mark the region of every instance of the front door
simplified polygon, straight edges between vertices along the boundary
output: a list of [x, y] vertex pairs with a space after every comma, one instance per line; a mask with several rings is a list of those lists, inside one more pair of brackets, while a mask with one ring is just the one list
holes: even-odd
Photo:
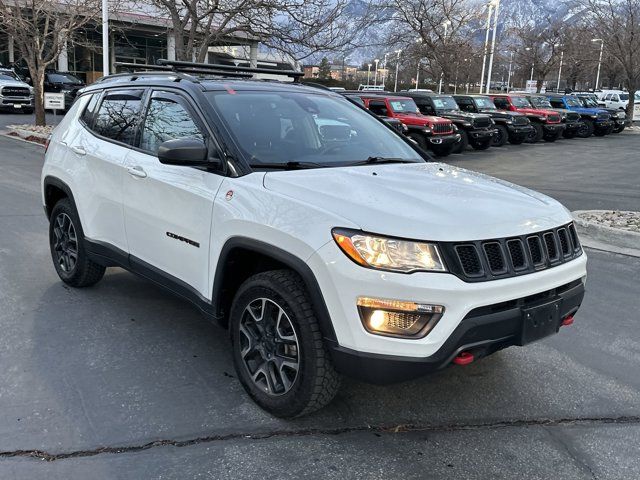
[[176, 93], [155, 90], [149, 98], [145, 116], [140, 132], [139, 149], [130, 152], [126, 160], [126, 170], [123, 188], [124, 196], [125, 227], [132, 263], [154, 267], [194, 289], [201, 297], [210, 298], [211, 292], [207, 292], [209, 246], [214, 198], [225, 177], [198, 168], [160, 164], [157, 155], [159, 145], [166, 140], [190, 137], [201, 139], [206, 143], [210, 137], [196, 110], [186, 97]]

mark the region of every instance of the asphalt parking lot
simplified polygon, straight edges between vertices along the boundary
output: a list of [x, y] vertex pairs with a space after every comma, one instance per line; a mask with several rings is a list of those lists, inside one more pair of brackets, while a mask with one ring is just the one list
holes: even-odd
[[[468, 367], [454, 367], [421, 380], [379, 388], [347, 380], [333, 405], [308, 417], [290, 422], [272, 418], [254, 405], [235, 379], [226, 332], [208, 323], [191, 305], [120, 269], [111, 269], [102, 282], [90, 289], [74, 290], [61, 284], [51, 264], [39, 189], [42, 148], [0, 136], [0, 420], [0, 479], [222, 478], [503, 479], [640, 479], [640, 336], [639, 311], [640, 258], [589, 250], [588, 293], [574, 325], [563, 329], [558, 335], [524, 348], [511, 348]], [[564, 141], [553, 144], [513, 146], [447, 158], [449, 163], [485, 172], [536, 189], [560, 199], [570, 209], [610, 208], [640, 210], [640, 135], [624, 134], [617, 137]]]

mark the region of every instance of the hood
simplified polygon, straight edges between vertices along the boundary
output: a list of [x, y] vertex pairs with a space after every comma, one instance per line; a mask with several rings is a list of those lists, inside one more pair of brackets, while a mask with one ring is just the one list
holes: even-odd
[[487, 115], [493, 118], [506, 118], [508, 119], [514, 117], [518, 117], [527, 116], [522, 113], [509, 111], [499, 110], [480, 110], [480, 113]]
[[409, 113], [404, 112], [400, 113], [395, 113], [395, 118], [397, 118], [404, 123], [411, 125], [415, 125], [426, 126], [430, 124], [437, 123], [449, 123], [450, 121], [441, 117], [426, 115], [418, 113]]
[[29, 87], [31, 86], [24, 82], [13, 80], [1, 80], [0, 78], [0, 87], [14, 87], [27, 88], [31, 88]]
[[576, 107], [571, 107], [571, 110], [579, 113], [591, 115], [597, 115], [597, 114], [602, 112], [606, 112], [606, 111], [600, 108], [577, 107]]
[[572, 221], [565, 208], [553, 199], [536, 192], [492, 177], [440, 163], [420, 163], [269, 172], [264, 175], [264, 188], [326, 210], [351, 221], [365, 231], [380, 234], [415, 239], [447, 241], [461, 241], [499, 238], [539, 231]]
[[471, 120], [479, 118], [484, 118], [488, 116], [482, 113], [478, 113], [466, 112], [459, 110], [454, 110], [448, 111], [443, 110], [435, 112], [440, 116], [447, 118], [455, 118], [465, 120]]
[[559, 113], [556, 111], [547, 109], [527, 108], [518, 108], [518, 111], [523, 113], [530, 114], [539, 115], [537, 116], [544, 115], [546, 116], [551, 115], [556, 115]]

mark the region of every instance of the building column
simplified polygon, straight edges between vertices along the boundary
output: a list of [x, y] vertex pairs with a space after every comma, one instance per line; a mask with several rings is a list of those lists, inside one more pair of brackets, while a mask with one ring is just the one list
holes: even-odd
[[14, 44], [14, 40], [13, 37], [9, 36], [8, 41], [8, 52], [9, 62], [11, 63], [15, 62]]
[[176, 44], [175, 33], [170, 32], [172, 33], [168, 33], [167, 38], [167, 59], [171, 61], [175, 61], [176, 59]]
[[65, 72], [69, 72], [68, 51], [68, 43], [69, 42], [65, 41], [58, 57], [58, 71]]
[[250, 55], [249, 53], [250, 67], [253, 68], [257, 68], [258, 47], [258, 42], [252, 42], [250, 45]]

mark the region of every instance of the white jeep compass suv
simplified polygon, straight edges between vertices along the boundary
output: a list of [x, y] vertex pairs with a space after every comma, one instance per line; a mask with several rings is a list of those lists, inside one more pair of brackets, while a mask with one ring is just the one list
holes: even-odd
[[[337, 392], [342, 374], [381, 384], [410, 379], [453, 364], [466, 364], [506, 347], [534, 342], [571, 323], [584, 295], [586, 260], [569, 213], [562, 205], [545, 195], [484, 175], [430, 161], [429, 155], [375, 116], [336, 93], [292, 83], [241, 78], [259, 70], [164, 61], [164, 70], [112, 75], [83, 90], [51, 137], [42, 174], [42, 197], [50, 226], [50, 247], [56, 271], [64, 283], [80, 288], [98, 283], [107, 267], [122, 267], [164, 287], [194, 303], [208, 317], [228, 328], [237, 376], [249, 395], [263, 408], [281, 417], [300, 416], [328, 404]], [[209, 68], [212, 75], [197, 77], [183, 72], [202, 72]]]

